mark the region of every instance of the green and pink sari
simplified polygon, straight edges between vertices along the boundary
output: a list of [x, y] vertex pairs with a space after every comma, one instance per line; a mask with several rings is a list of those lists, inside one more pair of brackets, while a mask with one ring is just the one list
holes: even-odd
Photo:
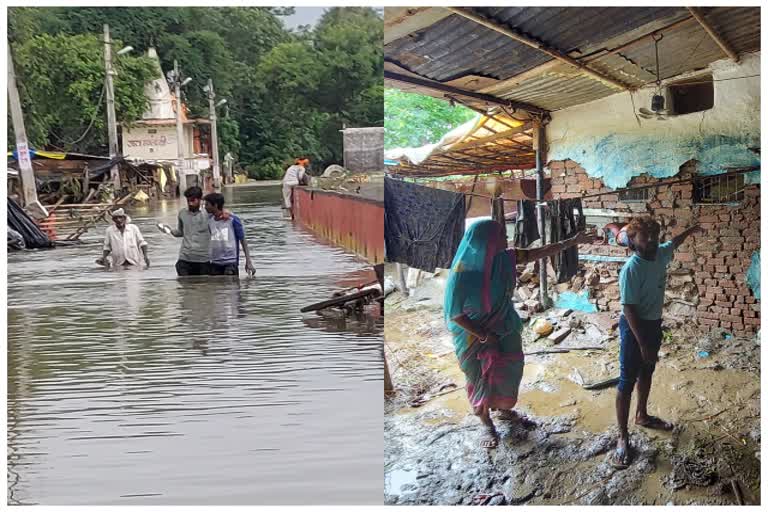
[[[522, 323], [512, 304], [512, 297], [515, 285], [515, 251], [506, 249], [503, 228], [499, 223], [491, 220], [476, 222], [466, 232], [454, 259], [448, 280], [444, 304], [445, 317], [448, 328], [453, 335], [455, 352], [467, 380], [467, 393], [475, 414], [485, 414], [490, 409], [512, 409], [516, 404], [524, 366], [521, 335]], [[452, 320], [462, 314], [499, 336], [499, 344], [481, 344], [478, 339]]]

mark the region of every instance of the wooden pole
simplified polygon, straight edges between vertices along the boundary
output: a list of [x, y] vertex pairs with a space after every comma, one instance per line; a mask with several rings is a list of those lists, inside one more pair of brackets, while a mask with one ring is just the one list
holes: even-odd
[[469, 215], [471, 209], [472, 203], [472, 198], [473, 198], [476, 186], [479, 176], [479, 174], [476, 174], [474, 178], [468, 202], [466, 209], [466, 214]]

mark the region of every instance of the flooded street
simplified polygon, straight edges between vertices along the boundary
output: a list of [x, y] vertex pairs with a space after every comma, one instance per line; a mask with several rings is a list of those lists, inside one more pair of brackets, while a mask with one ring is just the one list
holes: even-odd
[[382, 488], [382, 321], [370, 319], [340, 324], [298, 312], [301, 307], [326, 299], [367, 266], [341, 250], [320, 243], [309, 233], [281, 218], [279, 187], [226, 190], [227, 208], [242, 218], [257, 277], [241, 279], [239, 285], [223, 278], [177, 279], [174, 268], [180, 241], [157, 231], [158, 221], [174, 225], [181, 202], [167, 201], [152, 209], [130, 208], [128, 212], [149, 243], [150, 270], [106, 272], [93, 262], [101, 253], [102, 227], [90, 231], [84, 239], [94, 245], [8, 255], [8, 504], [83, 505], [106, 504], [381, 504]]

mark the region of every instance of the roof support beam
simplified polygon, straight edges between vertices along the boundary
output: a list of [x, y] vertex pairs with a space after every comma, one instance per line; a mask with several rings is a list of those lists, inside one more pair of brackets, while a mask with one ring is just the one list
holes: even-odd
[[440, 152], [447, 152], [466, 149], [483, 146], [494, 141], [506, 139], [511, 139], [516, 135], [532, 129], [534, 125], [531, 123], [527, 123], [523, 125], [485, 138], [455, 144]]
[[718, 45], [723, 50], [725, 54], [735, 62], [739, 62], [739, 56], [731, 47], [717, 32], [710, 22], [705, 18], [703, 13], [700, 8], [694, 7], [688, 7], [688, 9], [694, 17], [709, 35]]
[[384, 79], [390, 80], [414, 85], [447, 93], [468, 98], [471, 98], [495, 105], [500, 105], [526, 111], [535, 114], [543, 115], [548, 113], [546, 110], [529, 104], [500, 98], [490, 95], [465, 90], [450, 86], [431, 80], [404, 75], [384, 70]]
[[452, 12], [490, 29], [500, 33], [516, 41], [538, 50], [557, 60], [564, 62], [574, 67], [600, 81], [622, 90], [629, 90], [630, 88], [625, 84], [616, 79], [594, 70], [559, 50], [550, 47], [540, 42], [534, 40], [517, 31], [493, 21], [487, 19], [464, 8], [448, 7], [446, 8]]

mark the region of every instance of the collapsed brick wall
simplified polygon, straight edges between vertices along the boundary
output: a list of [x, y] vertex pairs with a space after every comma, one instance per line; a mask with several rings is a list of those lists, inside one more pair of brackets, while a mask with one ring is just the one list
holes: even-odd
[[[760, 185], [748, 185], [745, 189], [744, 200], [737, 205], [703, 205], [694, 203], [693, 182], [664, 185], [691, 176], [696, 172], [695, 161], [684, 165], [676, 177], [665, 179], [642, 176], [634, 178], [627, 186], [632, 187], [647, 184], [658, 184], [658, 188], [650, 188], [647, 202], [624, 202], [598, 179], [593, 179], [573, 160], [550, 162], [553, 195], [557, 198], [579, 197], [596, 193], [608, 193], [599, 197], [583, 199], [584, 208], [609, 209], [618, 213], [651, 214], [662, 226], [662, 242], [671, 239], [698, 221], [706, 233], [693, 235], [675, 253], [674, 261], [669, 267], [665, 312], [679, 318], [693, 319], [703, 331], [717, 327], [743, 335], [758, 332], [760, 325], [760, 308], [746, 281], [746, 272], [750, 265], [752, 254], [760, 248]], [[621, 265], [607, 263], [589, 267], [598, 267], [587, 271], [599, 274], [605, 286], [600, 286], [598, 278], [590, 277], [596, 284], [593, 290], [600, 310], [619, 311], [618, 283], [613, 281]], [[607, 245], [592, 245], [579, 248], [582, 253], [610, 256], [629, 256], [629, 249]], [[584, 279], [581, 275], [574, 280]]]

